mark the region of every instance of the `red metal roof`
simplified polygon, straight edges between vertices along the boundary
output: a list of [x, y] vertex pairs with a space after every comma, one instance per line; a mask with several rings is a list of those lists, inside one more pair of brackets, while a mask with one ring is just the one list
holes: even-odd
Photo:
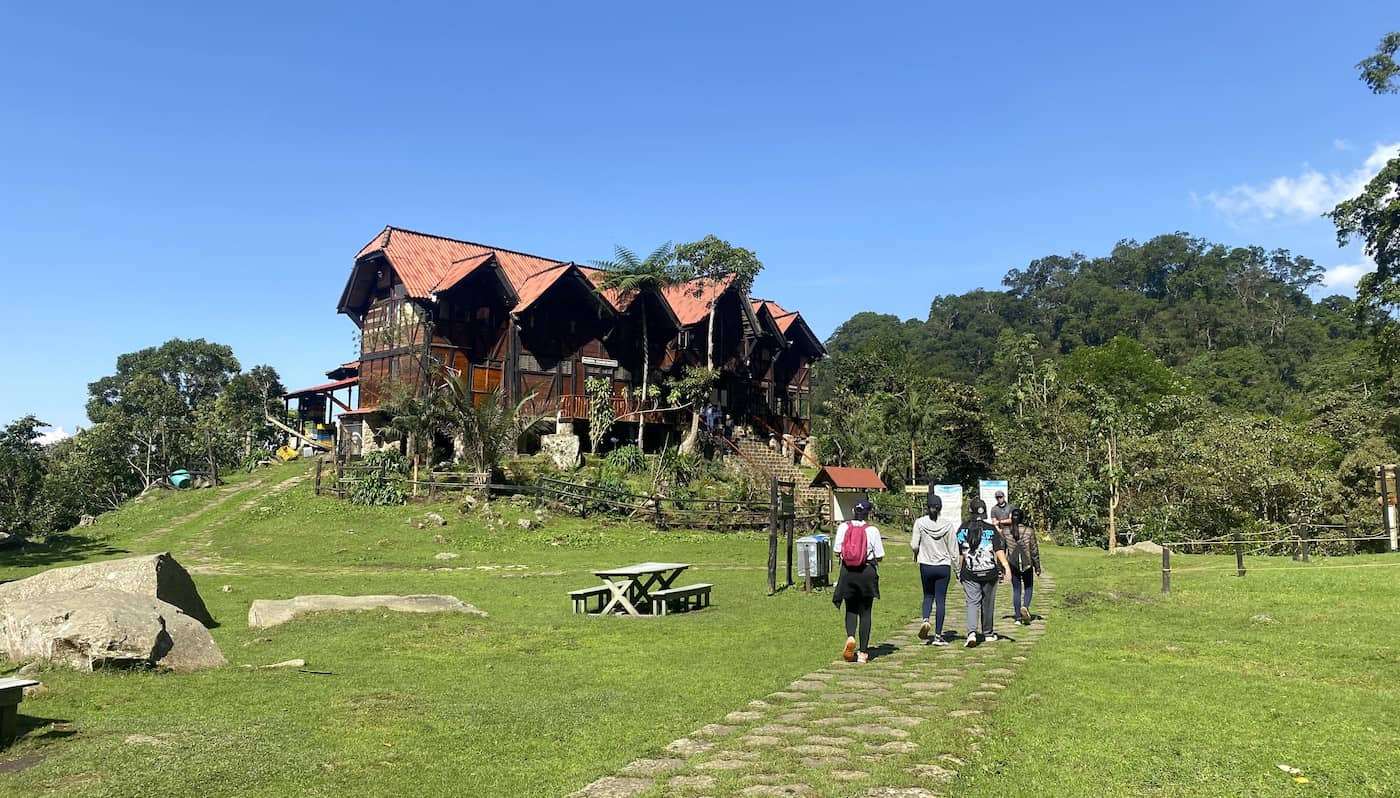
[[604, 289], [598, 288], [608, 275], [606, 270], [585, 266], [578, 266], [597, 290], [599, 294], [605, 298], [613, 308], [619, 312], [625, 312], [639, 293], [633, 292], [622, 293], [615, 289]]
[[873, 469], [866, 468], [840, 467], [829, 466], [823, 468], [816, 476], [811, 484], [812, 487], [829, 485], [835, 489], [850, 490], [885, 490], [886, 486]]
[[734, 280], [734, 275], [729, 274], [717, 280], [699, 279], [667, 287], [662, 291], [663, 295], [672, 308], [681, 325], [688, 326], [705, 319], [709, 314], [711, 301], [717, 296], [727, 290]]
[[385, 255], [412, 297], [427, 298], [436, 290], [445, 290], [494, 257], [519, 297], [515, 312], [526, 309], [571, 268], [578, 268], [569, 263], [484, 245], [392, 227], [387, 228], [359, 251], [356, 260], [379, 250]]
[[290, 392], [284, 394], [284, 398], [293, 398], [320, 393], [326, 393], [357, 384], [360, 379], [356, 376], [331, 382], [321, 385]]

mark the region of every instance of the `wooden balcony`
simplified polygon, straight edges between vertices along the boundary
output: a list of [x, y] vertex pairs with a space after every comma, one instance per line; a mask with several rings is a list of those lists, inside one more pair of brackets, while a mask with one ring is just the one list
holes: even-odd
[[[660, 404], [654, 400], [643, 402], [623, 396], [614, 396], [611, 401], [614, 415], [621, 423], [634, 423], [643, 418], [648, 424], [688, 421], [689, 415], [687, 411], [665, 410], [656, 410]], [[587, 395], [562, 395], [557, 398], [557, 408], [547, 406], [548, 400], [542, 406], [541, 412], [557, 409], [562, 419], [587, 420], [589, 403]]]

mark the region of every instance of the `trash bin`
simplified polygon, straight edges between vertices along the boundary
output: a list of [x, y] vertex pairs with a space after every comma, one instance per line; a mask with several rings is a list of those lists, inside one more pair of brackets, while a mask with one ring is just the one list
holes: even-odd
[[183, 489], [189, 487], [191, 483], [191, 474], [185, 469], [179, 469], [170, 474], [169, 479], [172, 485], [178, 489]]
[[831, 549], [829, 537], [825, 535], [814, 535], [800, 538], [796, 541], [798, 572], [799, 576], [811, 579], [813, 583], [826, 583], [829, 579], [831, 564]]

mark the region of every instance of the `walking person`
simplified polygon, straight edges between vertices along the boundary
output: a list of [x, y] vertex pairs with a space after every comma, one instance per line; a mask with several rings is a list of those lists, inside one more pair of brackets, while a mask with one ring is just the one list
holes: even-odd
[[[939, 519], [942, 509], [942, 499], [930, 491], [926, 503], [926, 514], [916, 519], [913, 525], [910, 546], [915, 553], [923, 589], [921, 625], [917, 636], [936, 646], [949, 645], [943, 636], [946, 607], [946, 593], [952, 578], [952, 568], [958, 557], [957, 524], [950, 518]], [[931, 639], [930, 612], [934, 611]]]
[[867, 499], [859, 499], [853, 507], [853, 520], [841, 523], [836, 530], [834, 548], [841, 561], [840, 573], [833, 594], [833, 603], [839, 607], [845, 603], [845, 626], [847, 638], [842, 657], [847, 661], [867, 662], [873, 603], [879, 597], [878, 564], [885, 554], [878, 529], [867, 521], [872, 505]]
[[981, 641], [994, 643], [998, 638], [994, 630], [994, 606], [998, 582], [1008, 580], [1010, 569], [1001, 537], [986, 519], [987, 511], [985, 501], [975, 497], [969, 504], [969, 519], [957, 533], [959, 549], [958, 572], [966, 599], [968, 628], [966, 647], [974, 647]]
[[1031, 622], [1030, 606], [1033, 590], [1034, 578], [1042, 572], [1037, 540], [1033, 530], [1026, 523], [1025, 513], [1019, 506], [1011, 510], [1009, 525], [1000, 531], [1009, 565], [1014, 609], [1013, 623], [1029, 626]]

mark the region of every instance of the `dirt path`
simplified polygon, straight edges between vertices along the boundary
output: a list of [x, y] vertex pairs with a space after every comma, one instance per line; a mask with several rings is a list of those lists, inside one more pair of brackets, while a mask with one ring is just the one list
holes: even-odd
[[[570, 798], [614, 798], [723, 795], [760, 796], [859, 796], [863, 798], [924, 798], [943, 795], [987, 730], [984, 720], [1046, 629], [1046, 621], [1037, 618], [1030, 627], [1012, 626], [1009, 618], [998, 621], [1000, 631], [1013, 637], [967, 649], [960, 641], [947, 647], [926, 646], [917, 637], [918, 622], [903, 627], [876, 650], [883, 653], [862, 666], [839, 660], [727, 715], [722, 723], [708, 724], [669, 744], [659, 756], [632, 761], [616, 775], [600, 778]], [[962, 629], [966, 611], [956, 584], [949, 597], [948, 627]], [[1048, 574], [1036, 584], [1036, 606], [1044, 606], [1054, 585]], [[998, 616], [1010, 615], [1010, 592], [1001, 589], [998, 596]]]
[[279, 482], [266, 491], [257, 490], [267, 484], [272, 475], [266, 473], [250, 481], [217, 489], [217, 498], [212, 501], [185, 515], [173, 519], [166, 525], [153, 530], [136, 539], [135, 543], [145, 543], [199, 518], [220, 507], [250, 492], [254, 494], [240, 505], [241, 510], [249, 510], [265, 497], [277, 495], [309, 478], [310, 474], [302, 473]]

